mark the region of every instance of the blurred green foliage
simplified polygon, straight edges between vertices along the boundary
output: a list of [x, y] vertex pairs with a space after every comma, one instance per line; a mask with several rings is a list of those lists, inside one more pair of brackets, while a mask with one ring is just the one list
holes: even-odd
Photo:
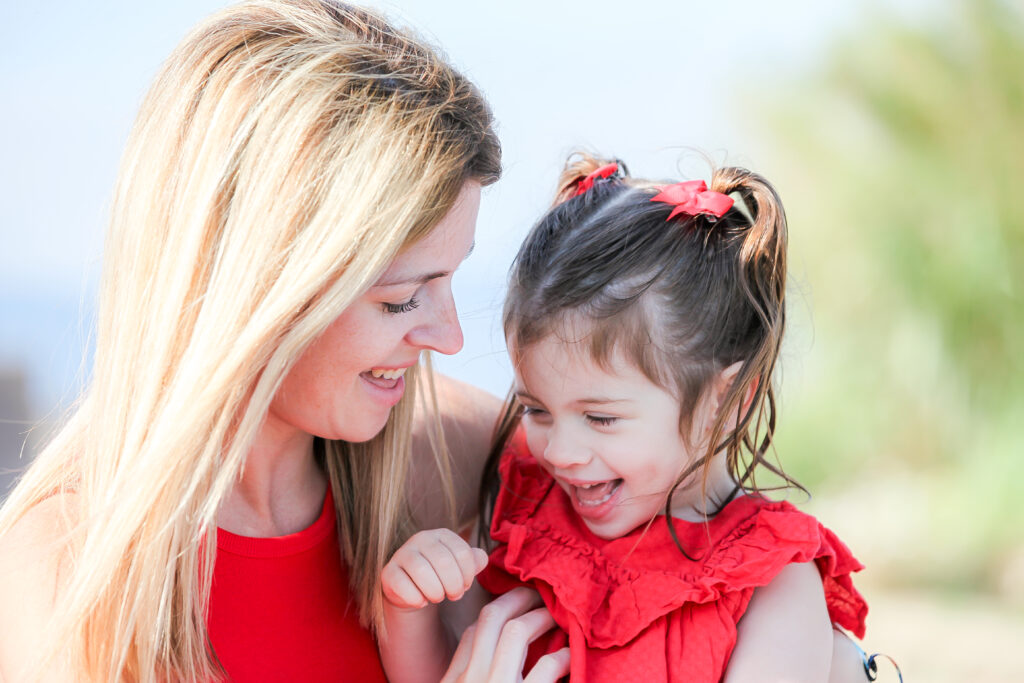
[[887, 578], [895, 582], [1002, 591], [1024, 552], [1024, 300], [1024, 21], [1021, 6], [998, 0], [960, 0], [913, 26], [878, 10], [837, 44], [817, 72], [746, 109], [769, 122], [784, 168], [778, 179], [790, 218], [793, 339], [782, 361], [785, 376], [778, 448], [783, 464], [819, 497], [855, 492], [857, 501], [843, 509], [863, 522], [906, 529], [868, 528], [863, 535], [887, 547], [879, 551]]

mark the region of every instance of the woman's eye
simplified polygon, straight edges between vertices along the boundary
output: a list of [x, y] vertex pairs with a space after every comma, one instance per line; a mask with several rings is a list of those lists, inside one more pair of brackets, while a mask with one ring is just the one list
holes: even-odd
[[532, 407], [524, 406], [522, 415], [523, 414], [524, 417], [528, 416], [537, 417], [545, 415], [547, 412], [541, 409]]
[[396, 304], [388, 303], [383, 303], [383, 307], [386, 313], [396, 314], [405, 313], [411, 311], [419, 306], [419, 301], [414, 297], [405, 302]]
[[600, 426], [609, 426], [618, 420], [618, 417], [587, 415], [586, 418], [590, 423]]

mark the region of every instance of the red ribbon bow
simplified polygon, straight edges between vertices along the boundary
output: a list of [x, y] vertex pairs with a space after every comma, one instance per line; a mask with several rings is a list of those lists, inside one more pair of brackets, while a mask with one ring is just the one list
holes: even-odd
[[578, 182], [576, 190], [572, 197], [584, 194], [593, 187], [594, 182], [599, 179], [607, 178], [618, 172], [619, 167], [616, 162], [612, 162], [593, 171]]
[[708, 214], [720, 218], [734, 205], [734, 200], [726, 195], [715, 191], [708, 190], [706, 184], [703, 180], [694, 180], [674, 184], [660, 188], [660, 192], [650, 200], [675, 205], [667, 220], [671, 219], [680, 214], [695, 216], [702, 214]]

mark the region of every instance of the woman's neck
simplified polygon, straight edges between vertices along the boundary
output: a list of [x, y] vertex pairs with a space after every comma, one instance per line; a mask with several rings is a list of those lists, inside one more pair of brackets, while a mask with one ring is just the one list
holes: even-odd
[[269, 415], [247, 456], [241, 476], [227, 496], [218, 514], [218, 526], [230, 532], [250, 537], [274, 537], [294, 533], [306, 528], [318, 518], [321, 511], [328, 484], [326, 475], [316, 461], [313, 451], [313, 436], [284, 423]]

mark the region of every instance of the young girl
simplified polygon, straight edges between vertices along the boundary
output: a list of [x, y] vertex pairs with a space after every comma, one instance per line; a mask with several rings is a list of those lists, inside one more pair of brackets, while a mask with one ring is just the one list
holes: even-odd
[[[537, 589], [559, 627], [532, 644], [526, 670], [543, 655], [569, 648], [573, 681], [826, 681], [832, 668], [834, 625], [863, 636], [867, 607], [849, 577], [862, 566], [833, 533], [790, 504], [765, 497], [764, 472], [788, 486], [800, 486], [769, 461], [777, 414], [772, 379], [784, 330], [787, 227], [781, 201], [767, 180], [740, 167], [715, 170], [708, 189], [702, 180], [665, 185], [628, 177], [622, 164], [583, 157], [570, 162], [562, 178], [556, 204], [531, 231], [514, 262], [503, 322], [515, 370], [514, 392], [489, 472], [500, 474], [500, 487], [485, 488], [483, 511], [494, 505], [490, 534], [495, 547], [479, 582], [494, 594], [525, 585]], [[424, 532], [398, 551], [384, 571], [385, 613], [402, 633], [412, 635], [413, 611], [427, 603], [461, 596], [483, 565], [481, 554], [450, 534]], [[383, 655], [390, 674], [401, 671], [401, 657], [390, 651], [385, 638]]]

